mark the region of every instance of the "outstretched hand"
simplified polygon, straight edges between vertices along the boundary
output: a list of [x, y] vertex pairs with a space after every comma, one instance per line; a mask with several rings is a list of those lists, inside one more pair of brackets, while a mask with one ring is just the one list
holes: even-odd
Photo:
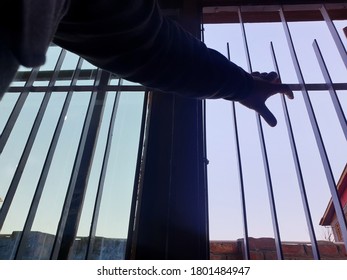
[[271, 96], [277, 93], [285, 94], [288, 98], [293, 99], [294, 97], [293, 93], [290, 89], [288, 85], [281, 83], [277, 73], [275, 72], [265, 73], [253, 72], [252, 74], [254, 81], [253, 88], [247, 98], [239, 102], [243, 105], [249, 108], [254, 110], [261, 115], [266, 122], [272, 127], [276, 126], [277, 122], [275, 117], [267, 107], [265, 104], [266, 100]]

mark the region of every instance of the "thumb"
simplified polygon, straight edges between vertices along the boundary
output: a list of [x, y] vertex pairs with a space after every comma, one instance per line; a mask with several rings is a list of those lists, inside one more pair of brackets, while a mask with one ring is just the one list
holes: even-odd
[[263, 104], [263, 106], [257, 108], [256, 110], [263, 119], [272, 127], [276, 126], [277, 122], [277, 120], [270, 110], [267, 108], [265, 104]]

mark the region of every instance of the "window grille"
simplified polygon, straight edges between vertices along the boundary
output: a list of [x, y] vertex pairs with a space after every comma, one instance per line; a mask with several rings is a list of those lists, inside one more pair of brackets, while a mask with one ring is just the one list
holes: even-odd
[[[346, 20], [331, 20], [330, 15], [334, 9], [346, 8], [345, 4], [334, 6], [317, 5], [250, 7], [206, 7], [207, 19], [223, 14], [223, 25], [205, 24], [205, 42], [213, 46], [249, 71], [275, 71], [280, 74], [282, 81], [289, 84], [296, 97], [294, 102], [288, 101], [283, 97], [277, 96], [267, 102], [279, 120], [276, 129], [268, 128], [258, 116], [236, 104], [229, 105], [219, 101], [207, 101], [207, 152], [209, 161], [210, 239], [233, 240], [243, 237], [244, 255], [246, 259], [250, 259], [249, 237], [273, 237], [276, 245], [277, 259], [285, 258], [281, 245], [283, 241], [311, 242], [314, 259], [320, 259], [318, 244], [324, 230], [319, 224], [331, 196], [345, 245], [347, 239], [346, 222], [341, 205], [342, 199], [336, 188], [336, 183], [342, 175], [346, 162], [346, 146], [347, 130], [345, 113], [346, 73], [346, 38], [342, 30], [347, 24]], [[298, 21], [292, 18], [294, 12], [304, 15], [308, 10], [316, 16], [308, 19], [308, 13]], [[320, 38], [313, 38], [307, 47], [307, 39], [318, 33]], [[301, 231], [308, 233], [308, 236], [294, 234]], [[266, 13], [268, 20], [260, 15]], [[254, 22], [255, 17], [261, 22]], [[297, 195], [292, 194], [296, 188]], [[233, 151], [230, 145], [236, 146]], [[254, 16], [258, 12], [260, 17]]]
[[[296, 100], [287, 102], [285, 98], [277, 96], [268, 101], [279, 122], [275, 129], [268, 128], [258, 116], [236, 104], [223, 101], [208, 101], [205, 108], [198, 103], [186, 108], [184, 102], [160, 100], [174, 110], [194, 108], [201, 119], [195, 126], [198, 136], [205, 137], [205, 120], [207, 128], [207, 161], [202, 147], [196, 148], [197, 158], [208, 169], [210, 225], [202, 218], [195, 227], [205, 231], [209, 228], [210, 239], [227, 238], [243, 238], [244, 258], [251, 259], [248, 238], [267, 235], [274, 236], [278, 260], [285, 258], [281, 244], [292, 228], [286, 226], [292, 224], [307, 233], [314, 259], [320, 259], [318, 241], [319, 221], [331, 198], [346, 248], [347, 237], [346, 222], [336, 185], [346, 163], [347, 145], [346, 107], [347, 75], [346, 39], [342, 30], [347, 24], [346, 17], [334, 17], [336, 10], [347, 11], [346, 4], [323, 5], [252, 6], [230, 7], [205, 7], [203, 14], [205, 42], [210, 46], [222, 42], [214, 47], [248, 70], [277, 71], [295, 93]], [[52, 46], [49, 50], [47, 63], [40, 68], [30, 69], [21, 68], [0, 104], [0, 183], [0, 248], [0, 259], [55, 259], [59, 258], [82, 259], [121, 259], [129, 256], [133, 240], [137, 238], [139, 205], [137, 198], [141, 195], [141, 185], [149, 161], [145, 149], [147, 142], [156, 135], [148, 134], [154, 98], [142, 86], [128, 82], [94, 67], [65, 50]], [[327, 34], [328, 49], [320, 37], [311, 41], [309, 51], [303, 55], [304, 46], [299, 44], [296, 30], [315, 23]], [[269, 32], [279, 32], [281, 39], [268, 40], [265, 52], [261, 42], [254, 41], [255, 32], [262, 32], [265, 38]], [[198, 206], [205, 209], [207, 203], [204, 196], [204, 170], [198, 169], [196, 179], [202, 186]], [[165, 244], [179, 256], [179, 245]], [[210, 24], [217, 18], [225, 23], [217, 27]], [[180, 189], [174, 194], [183, 198], [188, 193]], [[175, 178], [178, 184], [192, 178]], [[295, 200], [287, 191], [296, 189]], [[213, 32], [219, 36], [219, 40], [211, 40]], [[206, 249], [203, 245], [200, 253], [205, 257]], [[311, 69], [319, 78], [313, 77], [307, 69]], [[188, 221], [173, 221], [181, 226]], [[309, 65], [302, 56], [309, 56]], [[174, 140], [182, 139], [181, 135], [175, 135]], [[259, 58], [266, 57], [265, 65]], [[193, 188], [188, 195], [197, 193]], [[312, 196], [315, 191], [323, 195]], [[283, 213], [294, 211], [292, 216]], [[203, 236], [200, 242], [207, 243]], [[223, 196], [217, 196], [220, 189]], [[218, 114], [226, 110], [226, 115]]]

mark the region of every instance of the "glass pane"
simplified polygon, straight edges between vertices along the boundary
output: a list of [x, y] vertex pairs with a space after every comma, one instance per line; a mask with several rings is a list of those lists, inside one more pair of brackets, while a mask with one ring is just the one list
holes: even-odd
[[95, 238], [92, 240], [88, 259], [124, 259], [127, 234], [129, 223], [129, 218], [133, 189], [141, 125], [144, 93], [142, 92], [123, 92], [120, 94], [119, 105], [117, 110], [110, 151], [107, 163], [105, 180], [102, 186], [99, 183], [106, 142], [115, 94], [114, 92], [109, 92], [108, 96], [102, 124], [98, 140], [98, 144], [88, 185], [88, 190], [86, 196], [76, 241], [74, 245], [73, 252], [70, 258], [75, 259], [86, 259], [88, 239], [95, 203], [97, 190], [99, 186], [102, 187], [101, 200], [99, 212], [94, 222], [96, 227]]
[[[28, 138], [38, 110], [44, 94], [38, 93], [33, 93], [28, 96], [27, 100], [20, 114], [9, 138], [0, 156], [0, 166], [2, 167], [0, 170], [0, 196], [4, 199], [15, 173]], [[9, 225], [5, 223], [0, 233], [10, 233], [14, 230], [19, 230], [22, 223], [15, 210], [12, 217], [16, 217]], [[29, 194], [22, 193], [24, 196]], [[19, 200], [18, 205], [22, 204]], [[12, 202], [15, 203], [16, 199]], [[0, 210], [2, 205], [0, 204]]]
[[[23, 259], [49, 259], [62, 210], [78, 146], [84, 121], [86, 111], [89, 103], [90, 93], [79, 92], [74, 94], [67, 114], [65, 118], [64, 126], [62, 130], [45, 185], [40, 199], [31, 230], [23, 241], [25, 249], [22, 256]], [[66, 95], [59, 93], [54, 100], [54, 108], [59, 115]], [[49, 125], [55, 128], [56, 122], [51, 122]]]
[[0, 133], [2, 133], [4, 128], [11, 113], [17, 101], [20, 94], [21, 93], [6, 93], [2, 98], [0, 104]]

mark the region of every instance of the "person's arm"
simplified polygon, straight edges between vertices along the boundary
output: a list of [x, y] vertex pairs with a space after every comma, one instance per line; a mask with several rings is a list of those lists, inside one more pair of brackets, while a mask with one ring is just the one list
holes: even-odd
[[221, 98], [237, 101], [249, 108], [254, 109], [273, 127], [276, 123], [276, 119], [266, 107], [265, 102], [268, 97], [278, 92], [286, 94], [292, 98], [292, 93], [287, 86], [279, 83], [278, 79], [266, 79], [262, 76], [251, 75], [235, 64], [229, 61], [220, 53], [208, 47], [203, 43], [195, 38], [174, 22], [162, 16], [161, 12], [156, 2], [152, 0], [138, 0], [116, 1], [105, 0], [101, 1], [90, 1], [89, 5], [71, 7], [70, 12], [62, 21], [55, 37], [56, 43], [82, 56], [95, 65], [111, 72], [115, 73], [128, 80], [140, 83], [152, 89], [172, 93], [191, 98], [206, 99], [214, 99]]
[[68, 6], [69, 0], [38, 0], [34, 1], [18, 0], [2, 0], [0, 12], [0, 100], [15, 76], [19, 65], [30, 67], [36, 67], [45, 63], [46, 52], [52, 39], [53, 34], [61, 17], [65, 12]]
[[7, 46], [0, 40], [0, 101], [8, 88], [16, 73], [18, 69], [19, 65], [18, 61], [16, 59], [13, 54]]
[[106, 0], [102, 1], [90, 1], [89, 6], [72, 6], [70, 12], [61, 22], [54, 40], [59, 45], [80, 55], [96, 66], [117, 74], [126, 79], [140, 83], [150, 88], [193, 98], [230, 98], [234, 100], [242, 100], [247, 96], [252, 86], [253, 78], [241, 68], [229, 61], [217, 51], [210, 49], [183, 29], [179, 25], [163, 16], [156, 2], [152, 0], [141, 0], [113, 1]]
[[83, 57], [98, 67], [115, 73], [128, 80], [140, 83], [150, 88], [193, 98], [204, 99], [222, 98], [239, 101], [244, 105], [257, 111], [263, 116], [264, 102], [268, 97], [277, 92], [281, 92], [293, 96], [288, 88], [279, 87], [274, 81], [267, 81], [261, 77], [254, 77], [216, 51], [208, 48], [175, 23], [163, 16], [155, 0], [53, 0], [32, 2], [20, 2], [23, 7], [19, 9], [15, 4], [13, 8], [19, 23], [13, 31], [13, 25], [1, 21], [0, 33], [20, 64], [28, 66], [37, 66], [44, 63], [45, 53], [52, 36], [57, 44]]

